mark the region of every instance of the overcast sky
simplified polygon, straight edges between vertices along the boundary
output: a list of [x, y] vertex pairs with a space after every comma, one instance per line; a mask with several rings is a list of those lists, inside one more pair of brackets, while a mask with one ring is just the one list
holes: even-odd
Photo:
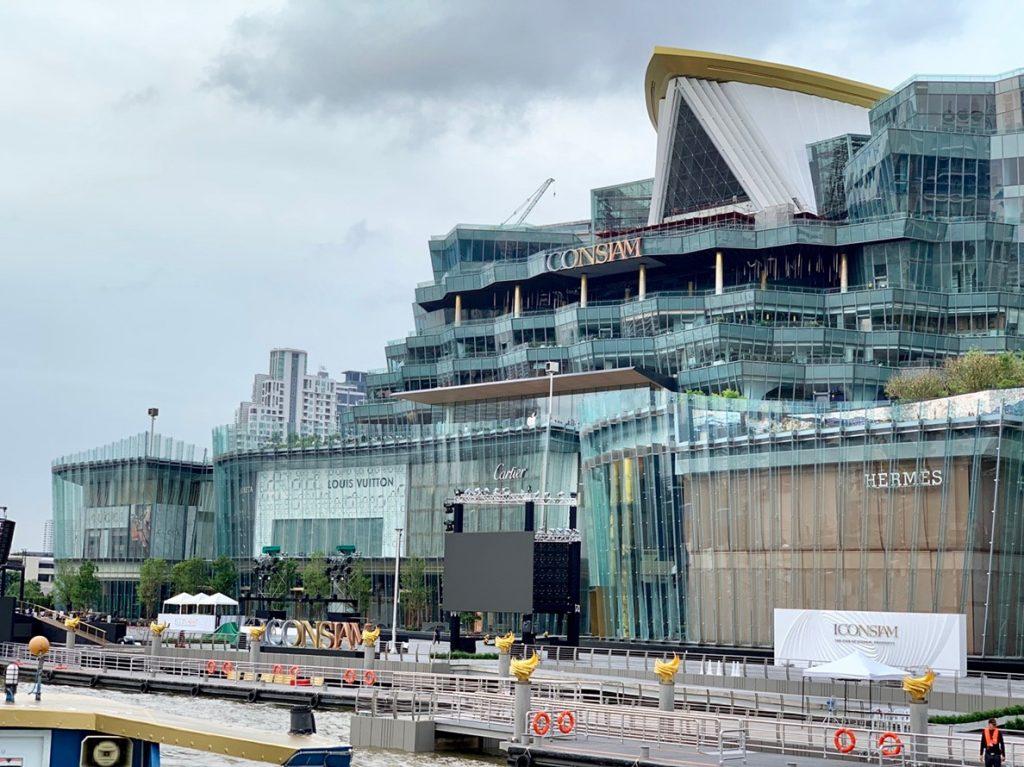
[[0, 5], [0, 332], [3, 347], [0, 500], [20, 523], [15, 547], [36, 547], [51, 509], [49, 462], [58, 455], [107, 443], [147, 428], [146, 407], [160, 406], [159, 432], [208, 447], [212, 425], [227, 422], [274, 345], [307, 348], [313, 370], [383, 367], [383, 344], [410, 330], [413, 287], [430, 276], [426, 240], [458, 223], [499, 223], [549, 175], [558, 181], [530, 218], [534, 224], [589, 216], [589, 188], [652, 175], [655, 141], [643, 100], [643, 74], [652, 46], [662, 44], [771, 59], [891, 87], [916, 72], [994, 73], [1024, 65], [1019, 43], [1024, 6], [1010, 3], [785, 2], [424, 2], [82, 2], [15, 2]]

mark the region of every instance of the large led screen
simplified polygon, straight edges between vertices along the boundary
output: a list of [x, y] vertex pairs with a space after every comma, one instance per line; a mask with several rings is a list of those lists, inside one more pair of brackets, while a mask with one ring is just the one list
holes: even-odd
[[495, 533], [461, 533], [445, 535], [445, 549], [443, 587], [443, 609], [452, 612], [475, 612], [479, 611], [525, 613], [532, 613], [534, 578], [533, 560], [534, 552], [534, 532], [499, 532]]

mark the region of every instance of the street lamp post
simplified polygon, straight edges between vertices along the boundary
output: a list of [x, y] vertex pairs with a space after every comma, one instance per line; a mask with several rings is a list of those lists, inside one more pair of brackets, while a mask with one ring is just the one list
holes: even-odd
[[397, 642], [397, 625], [399, 594], [399, 572], [401, 547], [403, 528], [395, 528], [397, 538], [395, 556], [395, 567], [393, 593], [393, 602], [391, 648], [392, 652], [397, 652], [398, 647]]
[[[540, 490], [542, 500], [547, 490], [547, 479], [550, 449], [551, 433], [551, 425], [553, 410], [553, 384], [555, 375], [560, 372], [560, 362], [546, 362], [544, 368], [549, 380], [549, 385], [547, 418], [541, 472]], [[542, 505], [541, 529], [546, 529], [546, 507]]]
[[151, 419], [151, 423], [148, 443], [147, 448], [147, 456], [151, 455], [153, 451], [153, 444], [155, 437], [155, 422], [156, 418], [159, 414], [159, 409], [155, 407], [150, 407], [147, 412]]

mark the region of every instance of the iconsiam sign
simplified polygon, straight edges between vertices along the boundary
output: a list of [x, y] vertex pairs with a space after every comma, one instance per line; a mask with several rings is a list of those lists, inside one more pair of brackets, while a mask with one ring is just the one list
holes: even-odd
[[263, 641], [270, 645], [277, 646], [306, 647], [317, 649], [339, 650], [344, 649], [355, 650], [360, 644], [362, 638], [359, 623], [354, 621], [320, 621], [272, 619], [266, 622]]

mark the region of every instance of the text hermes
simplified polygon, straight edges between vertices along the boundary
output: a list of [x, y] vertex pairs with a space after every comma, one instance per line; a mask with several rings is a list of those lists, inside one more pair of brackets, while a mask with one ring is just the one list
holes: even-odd
[[925, 470], [906, 472], [865, 473], [865, 485], [869, 488], [896, 488], [941, 486], [943, 482], [943, 470]]

